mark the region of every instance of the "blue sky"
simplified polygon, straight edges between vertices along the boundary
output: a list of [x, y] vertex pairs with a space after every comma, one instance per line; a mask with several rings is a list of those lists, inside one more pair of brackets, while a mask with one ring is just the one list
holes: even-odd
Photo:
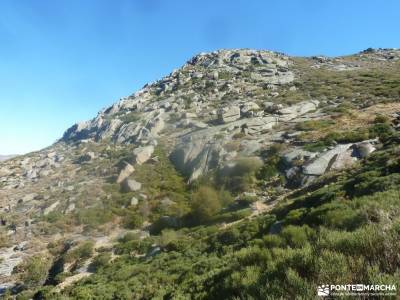
[[100, 109], [137, 90], [147, 82], [151, 82], [169, 73], [197, 53], [222, 48], [250, 48], [275, 50], [294, 55], [342, 55], [357, 52], [369, 47], [400, 47], [400, 1], [344, 0], [327, 1], [315, 0], [270, 1], [265, 0], [114, 0], [0, 0], [0, 154], [23, 153], [48, 146], [61, 136], [64, 130], [76, 122], [94, 117]]

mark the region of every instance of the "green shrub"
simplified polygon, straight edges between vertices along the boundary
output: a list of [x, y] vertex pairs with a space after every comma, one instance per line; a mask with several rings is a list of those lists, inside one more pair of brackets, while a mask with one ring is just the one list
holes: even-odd
[[373, 122], [374, 124], [389, 123], [390, 121], [388, 117], [384, 115], [377, 115], [374, 120]]
[[218, 186], [223, 186], [234, 193], [238, 193], [248, 191], [252, 186], [255, 182], [256, 176], [256, 172], [262, 167], [262, 162], [257, 158], [244, 158], [237, 160], [233, 166], [227, 166], [219, 170], [217, 175], [217, 179], [216, 181]]
[[317, 258], [317, 264], [319, 272], [318, 276], [318, 280], [322, 282], [341, 282], [345, 278], [351, 282], [352, 278], [352, 273], [350, 269], [350, 265], [347, 257], [344, 255], [335, 251], [323, 250], [321, 254]]
[[305, 145], [304, 145], [303, 149], [307, 151], [314, 152], [321, 152], [325, 150], [330, 144], [325, 141], [317, 141], [319, 142], [309, 143]]
[[238, 201], [239, 204], [243, 206], [248, 206], [252, 204], [253, 203], [258, 200], [257, 196], [245, 195], [241, 195]]
[[44, 284], [46, 280], [48, 275], [48, 271], [51, 265], [51, 261], [49, 258], [42, 256], [34, 256], [23, 262], [22, 266], [19, 266], [18, 269], [23, 270], [20, 277], [25, 287], [30, 288], [37, 287]]
[[278, 235], [274, 235], [268, 234], [263, 237], [263, 242], [265, 246], [265, 247], [269, 248], [282, 247], [285, 245], [285, 241]]
[[305, 208], [301, 208], [299, 209], [295, 209], [290, 211], [286, 216], [284, 220], [286, 224], [301, 224], [304, 218], [307, 211], [307, 209]]
[[94, 242], [90, 241], [87, 241], [82, 243], [68, 252], [66, 255], [65, 260], [68, 262], [78, 261], [79, 262], [84, 261], [89, 258], [92, 257], [94, 248]]
[[391, 135], [393, 131], [392, 127], [387, 123], [376, 123], [369, 128], [369, 134], [370, 138], [378, 137], [381, 141], [386, 141]]
[[237, 133], [235, 133], [232, 137], [232, 139], [240, 139], [245, 137], [246, 135], [245, 133], [241, 132]]
[[140, 119], [140, 114], [136, 112], [132, 112], [130, 113], [125, 115], [120, 118], [123, 123], [125, 123], [138, 122]]
[[211, 187], [203, 186], [205, 187], [200, 187], [197, 191], [193, 193], [191, 202], [193, 217], [201, 222], [209, 221], [221, 208], [221, 205], [218, 198], [218, 193]]
[[220, 189], [218, 193], [219, 202], [220, 202], [222, 207], [225, 207], [233, 203], [234, 199], [230, 192], [224, 189]]
[[98, 271], [101, 268], [106, 267], [111, 259], [111, 254], [109, 253], [102, 253], [94, 257], [94, 258], [89, 267], [90, 269], [94, 271]]
[[135, 229], [141, 227], [144, 221], [142, 216], [140, 215], [135, 211], [127, 211], [126, 214], [123, 219], [123, 224], [125, 228], [130, 229]]
[[226, 245], [234, 244], [238, 242], [240, 239], [240, 232], [237, 228], [233, 228], [225, 231], [224, 231], [218, 235], [218, 241], [223, 244]]
[[335, 141], [339, 143], [352, 143], [359, 142], [365, 140], [369, 138], [368, 130], [363, 128], [354, 131], [336, 132], [332, 132], [325, 136], [323, 140], [326, 142], [324, 143], [329, 143], [333, 141]]
[[176, 242], [174, 241], [178, 240], [179, 236], [176, 231], [170, 229], [166, 229], [162, 231], [160, 237], [160, 244], [162, 247], [166, 247], [171, 243]]
[[310, 228], [306, 225], [300, 227], [298, 226], [289, 225], [284, 228], [283, 229], [280, 234], [289, 246], [297, 248], [302, 247], [307, 243], [308, 243], [308, 238], [311, 233], [312, 235], [312, 229]]

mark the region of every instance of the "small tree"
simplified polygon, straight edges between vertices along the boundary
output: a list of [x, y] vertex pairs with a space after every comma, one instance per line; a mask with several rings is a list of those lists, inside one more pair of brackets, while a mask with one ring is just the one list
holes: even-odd
[[255, 182], [255, 175], [262, 165], [262, 161], [258, 158], [254, 158], [251, 157], [247, 158], [242, 158], [236, 161], [233, 166], [227, 166], [219, 170], [217, 178], [217, 185], [223, 185], [231, 191], [237, 193], [243, 192], [251, 189], [252, 186]]
[[211, 187], [203, 186], [198, 189], [195, 193], [193, 193], [192, 199], [192, 203], [191, 203], [193, 214], [195, 218], [202, 222], [210, 220], [212, 216], [213, 216], [221, 209], [221, 205], [218, 198], [218, 193]]
[[162, 231], [160, 238], [160, 245], [163, 247], [165, 247], [170, 243], [178, 239], [178, 235], [176, 231], [168, 229], [166, 229]]

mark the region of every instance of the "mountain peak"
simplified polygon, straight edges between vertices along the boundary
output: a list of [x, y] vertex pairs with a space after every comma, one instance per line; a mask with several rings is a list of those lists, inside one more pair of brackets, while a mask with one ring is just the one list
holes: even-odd
[[234, 49], [232, 50], [220, 50], [208, 53], [202, 53], [195, 56], [180, 68], [174, 71], [169, 75], [151, 84], [146, 85], [140, 90], [128, 97], [122, 99], [110, 107], [104, 110], [93, 120], [74, 125], [64, 134], [63, 141], [92, 138], [96, 140], [107, 138], [111, 138], [116, 141], [126, 141], [126, 138], [121, 138], [121, 130], [125, 130], [124, 124], [133, 120], [127, 116], [131, 116], [135, 113], [150, 113], [153, 118], [152, 112], [157, 115], [166, 110], [178, 110], [182, 112], [195, 110], [194, 114], [204, 115], [211, 105], [218, 109], [229, 97], [236, 98], [243, 98], [245, 90], [264, 89], [268, 84], [270, 89], [288, 84], [294, 80], [294, 74], [290, 69], [291, 62], [289, 57], [282, 54], [269, 51], [242, 49]]

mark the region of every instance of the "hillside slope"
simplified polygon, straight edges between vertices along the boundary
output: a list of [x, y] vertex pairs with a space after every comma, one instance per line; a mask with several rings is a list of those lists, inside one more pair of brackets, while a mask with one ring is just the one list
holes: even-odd
[[[390, 280], [398, 283], [398, 212], [396, 206], [399, 200], [398, 131], [400, 120], [400, 51], [395, 49], [370, 49], [354, 55], [335, 58], [322, 57], [300, 58], [272, 52], [239, 49], [196, 55], [181, 68], [100, 112], [95, 119], [72, 126], [57, 143], [45, 149], [0, 163], [0, 247], [0, 288], [1, 292], [52, 299], [59, 297], [116, 299], [187, 298], [256, 297], [314, 297], [315, 286], [330, 279], [345, 282]], [[319, 264], [327, 263], [342, 267], [323, 275]], [[388, 240], [378, 249], [370, 248], [379, 236]], [[381, 259], [369, 253], [385, 253], [386, 263]], [[371, 236], [369, 244], [358, 244], [366, 235]], [[287, 289], [279, 289], [279, 282], [287, 282]], [[361, 267], [367, 260], [369, 268]]]

